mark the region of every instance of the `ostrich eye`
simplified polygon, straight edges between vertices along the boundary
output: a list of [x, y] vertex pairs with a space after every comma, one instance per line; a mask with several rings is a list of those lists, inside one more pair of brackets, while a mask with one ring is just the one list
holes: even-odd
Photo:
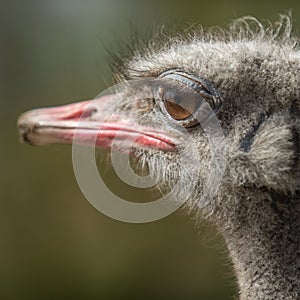
[[160, 99], [162, 100], [163, 110], [166, 113], [173, 119], [186, 127], [191, 127], [199, 124], [199, 121], [206, 119], [209, 115], [211, 109], [207, 109], [207, 103], [216, 114], [221, 107], [222, 99], [213, 85], [204, 79], [178, 69], [173, 69], [164, 72], [159, 75], [159, 78], [166, 80], [163, 85], [164, 86], [160, 91]]
[[170, 101], [165, 101], [164, 104], [166, 109], [170, 116], [176, 120], [182, 120], [186, 119], [191, 116], [191, 113], [189, 111], [185, 109], [181, 106], [174, 103]]
[[162, 92], [161, 99], [163, 100], [163, 104], [166, 111], [172, 118], [178, 121], [181, 121], [189, 119], [196, 112], [203, 101], [199, 99], [199, 95], [194, 93], [188, 93], [189, 91], [168, 88]]

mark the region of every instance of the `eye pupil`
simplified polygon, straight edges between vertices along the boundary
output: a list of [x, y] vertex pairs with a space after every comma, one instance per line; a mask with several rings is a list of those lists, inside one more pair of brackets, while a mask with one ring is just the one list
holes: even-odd
[[189, 118], [191, 115], [192, 114], [181, 106], [173, 102], [167, 100], [163, 102], [167, 111], [170, 115], [170, 116], [176, 120], [183, 120]]

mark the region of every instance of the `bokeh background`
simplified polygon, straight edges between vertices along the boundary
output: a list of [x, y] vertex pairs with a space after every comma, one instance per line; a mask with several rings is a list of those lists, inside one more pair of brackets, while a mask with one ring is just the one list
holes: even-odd
[[[58, 105], [72, 101], [92, 98], [112, 83], [112, 75], [107, 63], [106, 44], [113, 51], [120, 51], [120, 41], [127, 42], [131, 39], [131, 26], [138, 28], [142, 35], [152, 31], [153, 24], [188, 26], [192, 23], [200, 23], [206, 26], [216, 25], [225, 26], [233, 19], [245, 15], [252, 15], [258, 18], [276, 20], [277, 14], [293, 9], [295, 33], [300, 27], [300, 4], [299, 0], [275, 1], [216, 1], [199, 1], [83, 0], [59, 0], [15, 1], [1, 1], [0, 20], [0, 167], [0, 300], [15, 299], [25, 300], [46, 299], [233, 299], [237, 291], [235, 282], [222, 239], [204, 224], [197, 230], [192, 220], [179, 211], [165, 219], [153, 223], [136, 225], [123, 223], [107, 218], [93, 208], [80, 192], [73, 173], [71, 159], [71, 148], [67, 146], [32, 147], [19, 143], [15, 125], [17, 117], [21, 112], [34, 107]], [[130, 198], [131, 192], [119, 183], [115, 186]], [[114, 178], [108, 169], [105, 176], [113, 186]]]

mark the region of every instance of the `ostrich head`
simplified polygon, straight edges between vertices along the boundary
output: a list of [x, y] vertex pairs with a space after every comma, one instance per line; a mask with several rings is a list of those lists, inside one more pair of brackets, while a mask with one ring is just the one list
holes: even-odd
[[[135, 50], [132, 59], [123, 61], [117, 77], [122, 80], [152, 79], [157, 92], [152, 98], [143, 96], [143, 87], [139, 83], [123, 92], [121, 97], [106, 95], [92, 102], [87, 101], [54, 108], [33, 110], [22, 115], [17, 123], [24, 141], [34, 144], [61, 143], [72, 143], [77, 120], [84, 110], [83, 122], [79, 123], [79, 141], [86, 142], [94, 138], [98, 147], [110, 148], [114, 137], [121, 149], [128, 141], [132, 142], [132, 153], [139, 159], [141, 167], [148, 165], [151, 175], [163, 177], [159, 185], [170, 186], [182, 176], [186, 184], [175, 194], [174, 199], [189, 194], [187, 206], [215, 223], [223, 235], [232, 258], [239, 283], [241, 299], [297, 299], [300, 295], [300, 200], [298, 191], [300, 186], [299, 175], [300, 59], [300, 52], [296, 47], [297, 39], [292, 37], [289, 17], [282, 17], [277, 27], [264, 27], [253, 18], [246, 18], [236, 21], [229, 30], [216, 33], [199, 32], [158, 42], [152, 42], [141, 50]], [[226, 169], [217, 193], [204, 207], [200, 200], [211, 166], [212, 151], [208, 136], [202, 125], [215, 114], [226, 138], [226, 152], [222, 158], [226, 163]], [[191, 137], [201, 160], [196, 161], [192, 155], [188, 161], [188, 171], [182, 173], [179, 168], [181, 156], [177, 150], [181, 147], [187, 152]], [[190, 193], [189, 171], [197, 174], [197, 182]], [[108, 111], [112, 109], [113, 113], [98, 132], [99, 125]], [[202, 104], [209, 103], [211, 110]]]

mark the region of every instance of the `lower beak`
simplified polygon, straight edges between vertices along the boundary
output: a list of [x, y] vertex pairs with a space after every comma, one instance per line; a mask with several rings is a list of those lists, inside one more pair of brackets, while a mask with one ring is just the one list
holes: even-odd
[[102, 113], [105, 109], [114, 100], [114, 95], [106, 95], [94, 100], [83, 101], [58, 107], [36, 109], [23, 113], [18, 120], [18, 128], [22, 141], [26, 142], [32, 145], [59, 144], [72, 144], [73, 142], [90, 145], [94, 144], [98, 147], [107, 149], [111, 148], [113, 143], [121, 146], [131, 145], [132, 147], [147, 148], [154, 148], [166, 151], [170, 151], [175, 150], [175, 142], [165, 134], [152, 128], [143, 127], [138, 124], [134, 124], [128, 119], [112, 114], [104, 121]]

